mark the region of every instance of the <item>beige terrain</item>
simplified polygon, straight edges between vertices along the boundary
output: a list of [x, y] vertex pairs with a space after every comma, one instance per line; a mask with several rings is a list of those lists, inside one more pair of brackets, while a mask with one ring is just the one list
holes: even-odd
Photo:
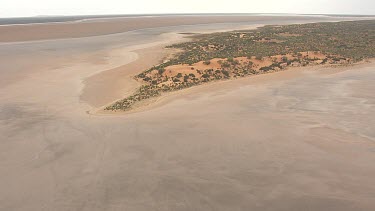
[[[221, 15], [211, 16], [183, 16], [178, 16], [172, 17], [166, 16], [146, 17], [128, 17], [112, 19], [103, 19], [67, 22], [65, 23], [41, 24], [18, 25], [0, 26], [0, 42], [11, 42], [48, 39], [65, 38], [73, 38], [89, 36], [102, 35], [118, 33], [140, 29], [149, 28], [187, 25], [202, 24], [225, 23], [271, 22], [276, 20], [279, 23], [296, 21], [301, 22], [311, 21], [312, 18], [308, 16], [304, 17], [302, 16], [298, 17], [298, 21], [294, 16], [281, 16], [277, 17], [271, 16], [240, 16], [236, 15], [226, 16]], [[319, 20], [332, 20], [332, 18], [320, 17]]]
[[[64, 24], [35, 25], [26, 30], [48, 30], [42, 37], [30, 36], [0, 28], [16, 36], [7, 42], [5, 36], [1, 38], [0, 53], [0, 210], [125, 210], [138, 211], [161, 210], [242, 210], [277, 211], [324, 210], [351, 211], [375, 209], [375, 119], [375, 66], [373, 62], [338, 68], [293, 68], [286, 71], [198, 86], [164, 96], [154, 103], [130, 114], [105, 115], [92, 113], [103, 106], [128, 94], [139, 85], [131, 76], [159, 62], [172, 52], [163, 51], [163, 45], [184, 40], [182, 33], [193, 32], [197, 33], [253, 27], [257, 25], [277, 23], [280, 17], [257, 17], [261, 21], [180, 26], [180, 21], [167, 20], [174, 27], [161, 27], [156, 18], [153, 27], [113, 34], [125, 30], [116, 27], [108, 20], [94, 30], [96, 37], [86, 31], [72, 35], [52, 34], [54, 28]], [[279, 23], [292, 23], [341, 20], [336, 18], [297, 17]], [[191, 19], [193, 23], [205, 23], [212, 18]]]

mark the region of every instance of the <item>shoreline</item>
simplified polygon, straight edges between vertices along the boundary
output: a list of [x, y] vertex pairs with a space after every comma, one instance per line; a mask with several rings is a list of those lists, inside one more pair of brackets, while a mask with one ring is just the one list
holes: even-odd
[[[191, 94], [199, 94], [203, 90], [208, 91], [212, 91], [216, 88], [218, 88], [220, 92], [231, 89], [238, 88], [241, 86], [246, 86], [274, 80], [281, 80], [291, 78], [296, 78], [307, 72], [314, 71], [319, 71], [319, 74], [333, 74], [352, 70], [351, 67], [359, 67], [357, 68], [372, 66], [375, 64], [375, 59], [369, 59], [357, 63], [346, 65], [314, 65], [303, 67], [290, 67], [284, 70], [268, 73], [253, 75], [235, 79], [232, 79], [215, 81], [190, 87], [185, 89], [162, 93], [162, 95], [157, 97], [144, 100], [129, 110], [125, 111], [117, 110], [119, 111], [106, 111], [104, 108], [114, 102], [93, 110], [95, 112], [89, 112], [90, 115], [97, 116], [122, 116], [146, 112], [158, 108], [175, 100], [183, 98]], [[120, 98], [115, 101], [123, 99]]]

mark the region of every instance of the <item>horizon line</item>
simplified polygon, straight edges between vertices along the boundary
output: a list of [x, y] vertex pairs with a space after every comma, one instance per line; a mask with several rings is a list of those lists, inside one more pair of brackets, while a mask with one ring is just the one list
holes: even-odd
[[229, 12], [217, 12], [213, 13], [207, 12], [209, 13], [144, 13], [112, 14], [91, 14], [83, 15], [79, 14], [75, 15], [74, 14], [70, 15], [46, 15], [24, 16], [13, 16], [1, 17], [0, 15], [0, 19], [6, 19], [29, 18], [48, 18], [71, 17], [94, 17], [92, 18], [99, 17], [115, 17], [138, 16], [158, 16], [177, 15], [175, 16], [184, 15], [266, 15], [270, 14], [275, 15], [275, 14], [286, 15], [315, 15], [338, 16], [362, 16], [362, 17], [366, 16], [370, 17], [375, 16], [375, 14], [357, 14], [341, 13], [343, 14], [337, 13], [280, 13], [282, 12], [274, 13], [269, 13], [265, 12], [265, 13], [260, 12], [252, 13], [245, 13], [241, 12], [237, 13]]

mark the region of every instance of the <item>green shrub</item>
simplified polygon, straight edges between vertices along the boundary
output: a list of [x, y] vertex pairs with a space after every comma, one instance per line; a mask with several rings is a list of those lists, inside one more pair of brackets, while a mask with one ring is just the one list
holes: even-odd
[[203, 64], [208, 65], [212, 64], [211, 63], [211, 61], [209, 60], [207, 60], [203, 62]]

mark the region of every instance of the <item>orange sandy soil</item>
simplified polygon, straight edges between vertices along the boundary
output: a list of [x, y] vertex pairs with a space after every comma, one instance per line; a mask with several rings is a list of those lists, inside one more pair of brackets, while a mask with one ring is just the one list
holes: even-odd
[[[188, 75], [189, 74], [202, 75], [197, 70], [205, 70], [209, 69], [218, 70], [222, 69], [220, 62], [228, 61], [225, 59], [219, 58], [215, 58], [210, 60], [210, 64], [206, 65], [203, 61], [198, 62], [191, 65], [185, 64], [175, 65], [169, 66], [165, 68], [167, 70], [163, 74], [163, 76], [174, 77], [179, 73]], [[289, 60], [294, 59], [299, 57], [290, 54], [285, 55], [278, 55], [270, 57], [265, 57], [261, 60], [259, 60], [254, 57], [250, 58], [244, 57], [237, 57], [233, 59], [239, 61], [239, 66], [245, 65], [252, 61], [252, 69], [259, 71], [260, 68], [272, 65], [274, 61], [281, 62], [284, 56], [288, 58]], [[302, 57], [313, 59], [313, 58], [317, 58], [320, 60], [315, 60], [316, 64], [320, 64], [327, 56], [319, 52], [302, 52]], [[157, 75], [157, 70], [151, 71], [151, 75]]]

